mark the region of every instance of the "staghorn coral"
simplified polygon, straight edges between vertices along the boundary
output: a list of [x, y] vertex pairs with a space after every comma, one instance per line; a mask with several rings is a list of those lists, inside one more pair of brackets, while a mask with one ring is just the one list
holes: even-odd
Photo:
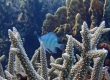
[[[86, 77], [88, 71], [92, 72], [91, 76], [91, 80], [101, 80], [102, 76], [102, 70], [105, 58], [107, 55], [108, 51], [104, 49], [97, 49], [96, 47], [102, 34], [110, 30], [109, 28], [104, 28], [105, 26], [105, 22], [103, 21], [100, 25], [99, 27], [89, 30], [86, 22], [83, 22], [82, 29], [81, 28], [82, 43], [81, 43], [74, 38], [73, 39], [72, 35], [67, 35], [65, 36], [69, 39], [68, 40], [66, 47], [65, 52], [63, 53], [61, 58], [55, 60], [52, 56], [50, 59], [51, 59], [51, 64], [50, 62], [51, 68], [48, 68], [47, 65], [46, 55], [42, 41], [40, 46], [41, 47], [37, 49], [34, 55], [30, 61], [27, 56], [27, 55], [23, 46], [23, 43], [21, 39], [20, 35], [15, 27], [13, 27], [13, 31], [12, 32], [9, 28], [8, 32], [9, 36], [11, 42], [10, 53], [13, 53], [17, 58], [15, 58], [15, 64], [14, 62], [13, 64], [13, 57], [15, 57], [15, 56], [9, 57], [9, 63], [11, 59], [12, 61], [12, 65], [15, 65], [19, 62], [21, 62], [17, 64], [19, 64], [23, 66], [19, 69], [22, 69], [22, 71], [17, 69], [18, 68], [12, 69], [17, 72], [14, 73], [12, 72], [8, 69], [4, 71], [6, 72], [5, 73], [6, 77], [4, 77], [1, 75], [0, 74], [0, 79], [5, 80], [5, 79], [10, 80], [18, 80], [20, 79], [16, 76], [20, 75], [22, 79], [23, 78], [30, 80], [68, 80], [84, 80]], [[74, 47], [75, 47], [81, 52], [80, 56], [76, 55], [76, 56], [74, 54]], [[37, 58], [39, 53], [40, 53], [40, 66], [39, 64], [35, 58]], [[90, 67], [91, 59], [93, 59], [94, 66], [92, 66]], [[108, 73], [106, 72], [105, 71], [106, 77], [105, 75], [106, 79], [109, 79]], [[78, 61], [76, 63], [76, 57], [77, 56]], [[62, 60], [63, 62], [63, 64], [59, 64]], [[35, 69], [36, 65], [38, 69], [36, 71]], [[13, 68], [13, 66], [10, 68], [10, 69]], [[20, 60], [18, 61], [16, 61], [18, 59]], [[3, 59], [1, 58], [0, 58], [1, 60]], [[53, 76], [53, 77], [51, 76], [52, 74]], [[37, 65], [38, 63], [38, 67]], [[14, 66], [15, 67], [17, 66]], [[92, 70], [91, 68], [92, 67]], [[15, 70], [16, 69], [18, 70]]]
[[[105, 20], [106, 22], [107, 27], [109, 27], [109, 9], [110, 11], [109, 3], [110, 1], [108, 0], [103, 1], [101, 0], [67, 0], [66, 2], [66, 6], [61, 7], [52, 15], [51, 13], [50, 19], [47, 18], [49, 17], [46, 17], [46, 23], [44, 20], [44, 24], [42, 27], [42, 34], [45, 34], [51, 31], [59, 30], [55, 32], [57, 33], [56, 34], [61, 37], [61, 43], [66, 43], [67, 41], [65, 34], [69, 34], [73, 35], [76, 39], [81, 40], [80, 30], [81, 30], [81, 25], [83, 22], [84, 21], [88, 22], [88, 25], [92, 25], [89, 27], [94, 27], [99, 26], [100, 22], [100, 21]], [[6, 36], [7, 35], [6, 31], [7, 29], [13, 27], [11, 26], [16, 26], [16, 27], [21, 34], [21, 37], [23, 37], [24, 41], [27, 36], [33, 36], [33, 32], [36, 31], [39, 35], [40, 33], [39, 26], [43, 25], [42, 24], [41, 22], [42, 22], [44, 18], [41, 18], [45, 16], [44, 12], [42, 15], [42, 10], [41, 10], [38, 9], [40, 5], [40, 9], [41, 9], [41, 7], [45, 10], [43, 6], [44, 5], [48, 5], [44, 3], [52, 4], [54, 5], [49, 5], [46, 7], [51, 6], [53, 6], [57, 3], [61, 5], [60, 3], [64, 2], [66, 1], [59, 2], [56, 0], [53, 1], [53, 2], [50, 0], [43, 1], [42, 0], [43, 4], [39, 3], [38, 0], [29, 0], [27, 1], [23, 0], [19, 0], [15, 1], [11, 0], [10, 1], [6, 0], [6, 2], [5, 4], [5, 0], [2, 0], [0, 3], [0, 20], [1, 27], [0, 32], [2, 40], [1, 44], [0, 45], [1, 53], [5, 54], [9, 51], [6, 52], [5, 48], [9, 47], [9, 42]], [[78, 15], [76, 14], [80, 14], [81, 15], [80, 20], [77, 25], [75, 18]], [[103, 36], [101, 42], [102, 42], [105, 40]], [[29, 50], [29, 48], [30, 47], [26, 46], [27, 48], [25, 49]], [[27, 43], [28, 42], [24, 43], [26, 45]], [[36, 23], [40, 23], [40, 25], [38, 24]], [[49, 7], [48, 11], [50, 9]], [[108, 39], [108, 37], [105, 38]], [[34, 50], [33, 47], [32, 49]], [[52, 8], [54, 7], [50, 7]], [[47, 20], [51, 20], [49, 21]], [[39, 31], [37, 31], [38, 29]], [[105, 35], [106, 37], [106, 34]], [[36, 43], [36, 40], [35, 41]], [[5, 52], [2, 52], [3, 51]], [[31, 54], [31, 51], [30, 52]]]
[[10, 30], [8, 30], [9, 34], [10, 40], [11, 41], [13, 46], [15, 47], [13, 48], [11, 48], [10, 51], [15, 52], [16, 52], [17, 56], [19, 59], [24, 69], [25, 73], [26, 73], [29, 80], [45, 80], [41, 77], [39, 77], [41, 76], [37, 74], [34, 69], [31, 63], [28, 58], [26, 53], [25, 52], [24, 47], [23, 49], [23, 44], [19, 34], [16, 29], [17, 28], [13, 28], [13, 32]]
[[[102, 68], [107, 52], [105, 49], [99, 49], [99, 51], [96, 47], [99, 41], [102, 34], [109, 31], [110, 29], [106, 28], [104, 28], [105, 24], [104, 20], [99, 27], [95, 26], [98, 25], [101, 20], [99, 21], [94, 22], [94, 18], [97, 19], [98, 12], [102, 11], [101, 16], [104, 15], [101, 18], [105, 19], [105, 22], [107, 18], [106, 16], [109, 12], [109, 5], [107, 4], [107, 0], [105, 0], [104, 12], [103, 13], [102, 4], [98, 6], [96, 2], [95, 4], [97, 5], [91, 4], [93, 3], [92, 1], [94, 0], [91, 0], [90, 9], [90, 14], [87, 12], [89, 8], [87, 8], [89, 0], [68, 0], [68, 1], [65, 8], [65, 6], [61, 7], [56, 11], [54, 15], [50, 14], [47, 14], [46, 19], [43, 24], [42, 30], [42, 34], [45, 34], [51, 31], [55, 31], [58, 36], [62, 36], [65, 41], [65, 37], [67, 41], [68, 38], [68, 40], [67, 45], [65, 51], [60, 59], [56, 59], [55, 62], [51, 60], [51, 69], [47, 68], [47, 63], [44, 50], [43, 44], [41, 42], [41, 47], [36, 51], [31, 60], [32, 61], [29, 60], [23, 46], [23, 43], [17, 30], [14, 27], [13, 31], [9, 30], [9, 34], [11, 42], [10, 52], [9, 59], [9, 64], [5, 73], [6, 77], [0, 74], [0, 79], [5, 80], [5, 79], [10, 80], [19, 80], [19, 76], [20, 74], [20, 78], [28, 78], [28, 80], [52, 80], [50, 79], [57, 80], [73, 80], [71, 79], [77, 80], [81, 80], [85, 79], [85, 77], [90, 68], [91, 59], [93, 59], [94, 64], [93, 69], [91, 69], [92, 74], [91, 75], [91, 80], [96, 80], [101, 79], [102, 72]], [[34, 18], [35, 12], [33, 16], [33, 14], [29, 13], [29, 15], [27, 10], [23, 10], [23, 14], [20, 10], [18, 17], [16, 17], [16, 19], [17, 23], [21, 24], [21, 28], [23, 26], [27, 27], [28, 26], [36, 26], [35, 21], [36, 23], [36, 17]], [[81, 34], [82, 38], [82, 43], [81, 43], [71, 36], [67, 35], [67, 39], [66, 34], [72, 34], [72, 30], [75, 28], [75, 36], [80, 35], [78, 34], [77, 34], [80, 28], [82, 23], [83, 23], [82, 28]], [[81, 56], [77, 62], [74, 61], [75, 56], [74, 55], [73, 46], [75, 46], [80, 52], [81, 50]], [[12, 18], [9, 18], [11, 22], [4, 23], [1, 27], [1, 29], [5, 26], [14, 26], [12, 22]], [[90, 16], [91, 18], [92, 29], [90, 31], [89, 29], [86, 23], [87, 22], [83, 22], [85, 20], [90, 23]], [[1, 10], [2, 10], [11, 14], [9, 10], [8, 12], [7, 9], [3, 5]], [[40, 61], [40, 63], [37, 62], [38, 54], [45, 56], [41, 56]], [[0, 19], [3, 20], [5, 19], [3, 14], [0, 14], [1, 18]], [[91, 11], [94, 9], [98, 10], [94, 11], [91, 17]], [[24, 35], [21, 33], [22, 31], [23, 30], [27, 30], [27, 28], [25, 28], [20, 31], [21, 35]], [[23, 4], [19, 7], [23, 8], [26, 4]], [[36, 6], [29, 6], [29, 11], [30, 9]], [[108, 21], [109, 23], [109, 18], [107, 22], [106, 21], [107, 26], [109, 26]], [[4, 33], [5, 34], [7, 34], [2, 31], [1, 30], [2, 37]], [[106, 78], [110, 79], [106, 72]], [[63, 64], [59, 64], [61, 60], [62, 62], [63, 60]], [[8, 9], [13, 12], [15, 11], [12, 9]], [[35, 2], [31, 1], [29, 5]], [[94, 13], [96, 13], [97, 14], [95, 17]], [[18, 56], [17, 57], [16, 59], [14, 55]], [[14, 61], [14, 57], [15, 59], [15, 64]], [[20, 4], [14, 3], [18, 5]], [[95, 25], [92, 23], [96, 23]], [[3, 39], [0, 41], [4, 41]], [[16, 60], [19, 59], [19, 61]], [[99, 6], [98, 8], [96, 7]], [[30, 16], [31, 18], [28, 17]], [[77, 19], [74, 18], [76, 17]], [[14, 24], [16, 23], [15, 21]], [[20, 67], [19, 69], [17, 68]]]
[[62, 56], [64, 60], [62, 66], [57, 64], [52, 63], [50, 64], [51, 66], [56, 68], [57, 69], [62, 71], [60, 71], [59, 80], [66, 80], [67, 79], [68, 80], [69, 78], [70, 71], [72, 66], [75, 61], [74, 52], [72, 38], [72, 36], [66, 35], [68, 38], [67, 47], [66, 45], [65, 53], [62, 54]]
[[[14, 75], [14, 67], [15, 55], [14, 53], [10, 51], [9, 54], [9, 59], [8, 63], [7, 70], [10, 74]], [[14, 47], [12, 44], [10, 48], [13, 47]]]
[[2, 55], [0, 58], [0, 76], [1, 78], [5, 78], [4, 71], [3, 73], [3, 68], [1, 62], [4, 60], [5, 56], [6, 55]]
[[43, 42], [41, 40], [40, 45], [41, 43], [40, 52], [40, 57], [41, 69], [41, 73], [42, 77], [46, 80], [48, 80], [48, 74], [47, 63], [46, 54], [44, 48]]
[[[54, 15], [51, 14], [47, 15], [46, 19], [42, 28], [42, 34], [48, 33], [48, 32], [52, 31], [56, 32], [57, 35], [63, 37], [62, 39], [70, 40], [67, 44], [66, 48], [65, 53], [62, 54], [62, 58], [59, 59], [63, 60], [63, 64], [59, 64], [58, 62], [54, 62], [54, 60], [51, 64], [52, 69], [47, 68], [46, 62], [44, 59], [46, 58], [40, 58], [40, 63], [37, 62], [38, 55], [39, 53], [45, 56], [42, 44], [41, 45], [42, 49], [43, 50], [39, 49], [38, 50], [33, 57], [33, 59], [29, 60], [23, 47], [23, 44], [20, 38], [20, 36], [18, 32], [14, 29], [13, 31], [9, 31], [11, 42], [12, 43], [14, 47], [10, 47], [10, 51], [17, 56], [20, 62], [22, 62], [18, 65], [22, 65], [21, 70], [14, 70], [17, 71], [21, 71], [13, 74], [15, 75], [12, 74], [10, 70], [6, 71], [8, 70], [5, 71], [6, 77], [1, 77], [0, 75], [0, 79], [4, 79], [6, 78], [9, 80], [10, 78], [13, 79], [17, 78], [17, 75], [15, 74], [20, 74], [21, 76], [26, 78], [26, 77], [30, 80], [34, 79], [35, 80], [40, 80], [40, 78], [43, 80], [44, 80], [48, 77], [48, 80], [50, 79], [49, 76], [50, 77], [54, 80], [64, 80], [68, 79], [73, 80], [71, 79], [78, 80], [83, 80], [87, 74], [90, 68], [91, 59], [93, 59], [93, 63], [94, 63], [93, 69], [91, 69], [91, 80], [101, 80], [102, 71], [102, 67], [104, 63], [104, 60], [107, 54], [107, 51], [104, 49], [99, 49], [99, 50], [96, 48], [98, 43], [100, 39], [102, 34], [109, 31], [110, 29], [104, 28], [105, 24], [109, 27], [109, 23], [108, 25], [109, 20], [106, 16], [109, 12], [109, 4], [108, 6], [106, 2], [104, 9], [108, 11], [106, 14], [103, 11], [102, 7], [96, 3], [94, 4], [97, 4], [95, 6], [91, 8], [90, 14], [87, 12], [89, 8], [85, 7], [89, 4], [87, 1], [88, 0], [69, 0], [69, 1], [66, 7], [65, 6], [58, 9]], [[72, 34], [72, 29], [78, 25], [76, 25], [77, 21], [77, 19], [75, 22], [75, 16], [77, 16], [78, 12], [81, 16], [80, 19], [81, 21], [77, 23], [80, 23], [78, 27], [79, 29], [81, 28], [81, 24], [83, 23], [82, 28], [81, 34], [82, 38], [82, 43], [78, 41], [74, 38], [73, 39], [72, 36], [68, 35], [69, 38], [66, 38], [66, 34]], [[77, 62], [76, 63], [72, 60], [70, 59], [73, 59], [71, 55], [68, 53], [75, 53], [71, 50], [74, 42], [74, 46], [80, 51], [81, 51], [81, 56]], [[26, 22], [28, 19], [25, 11], [23, 14], [21, 12], [17, 18], [18, 23]], [[84, 22], [82, 21], [87, 20], [87, 22], [90, 22], [90, 17], [91, 19], [91, 23], [88, 24], [88, 25], [92, 25], [92, 27], [90, 31], [87, 25], [86, 22]], [[31, 14], [31, 19], [28, 20], [32, 21], [30, 20], [34, 21], [29, 23], [30, 26], [36, 26], [31, 24], [36, 21], [36, 19], [32, 20], [33, 17]], [[96, 13], [101, 11], [102, 10], [101, 16], [99, 21], [97, 21], [98, 18], [97, 17], [98, 13]], [[97, 27], [102, 19], [105, 19], [106, 22], [103, 21], [99, 27]], [[92, 9], [95, 9], [98, 11], [96, 11], [92, 13], [91, 14]], [[90, 6], [95, 5], [91, 3], [94, 0], [91, 0], [91, 2]], [[109, 77], [106, 72], [106, 78]], [[95, 13], [97, 14], [96, 16], [93, 14]], [[25, 23], [23, 26], [27, 26]], [[76, 30], [75, 33], [77, 33], [77, 29], [74, 30]], [[72, 42], [70, 39], [70, 36], [72, 39]], [[22, 73], [24, 73], [25, 76], [24, 77]], [[44, 62], [42, 61], [45, 61], [45, 64], [43, 65]], [[96, 6], [99, 6], [98, 10], [97, 7]], [[11, 67], [13, 68], [13, 63]], [[38, 70], [34, 69], [37, 68]], [[106, 21], [107, 18], [108, 21]], [[80, 34], [75, 35], [76, 36]], [[68, 62], [69, 59], [70, 62]], [[52, 74], [53, 76], [53, 77], [51, 76]], [[100, 0], [95, 0], [98, 1]], [[103, 5], [102, 3], [101, 6]], [[107, 5], [108, 7], [105, 6]], [[78, 8], [81, 7], [80, 9]], [[20, 32], [22, 35], [21, 31]], [[12, 71], [13, 72], [14, 68]], [[104, 0], [106, 1], [108, 0]], [[103, 14], [103, 18], [102, 16]], [[88, 19], [87, 17], [88, 15]], [[95, 20], [96, 19], [96, 21], [93, 20]], [[94, 24], [95, 22], [95, 26]], [[49, 75], [48, 73], [49, 71]], [[37, 75], [37, 79], [36, 77]]]

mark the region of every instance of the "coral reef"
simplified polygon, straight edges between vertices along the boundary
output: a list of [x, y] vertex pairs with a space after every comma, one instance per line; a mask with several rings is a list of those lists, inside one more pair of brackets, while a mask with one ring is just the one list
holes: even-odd
[[[108, 28], [110, 25], [109, 21], [110, 15], [109, 16], [110, 9], [109, 0], [101, 1], [103, 0], [66, 0], [66, 6], [59, 7], [55, 13], [51, 14], [54, 11], [51, 11], [53, 9], [54, 5], [53, 5], [55, 0], [52, 2], [48, 0], [39, 0], [39, 2], [34, 0], [15, 0], [17, 1], [9, 0], [4, 0], [0, 1], [0, 37], [1, 35], [0, 42], [0, 53], [3, 47], [8, 47], [9, 41], [7, 37], [3, 35], [7, 34], [6, 30], [8, 30], [8, 32], [9, 38], [11, 43], [9, 52], [8, 63], [6, 67], [6, 71], [2, 66], [2, 62], [7, 55], [2, 55], [0, 58], [0, 80], [54, 80], [89, 80], [87, 79], [96, 80], [110, 80], [110, 65], [106, 64], [110, 62], [109, 60], [106, 60], [105, 66], [104, 64], [105, 58], [106, 58], [109, 51], [110, 46], [106, 43], [100, 43], [107, 40], [109, 44], [109, 35], [110, 28]], [[38, 32], [34, 29], [39, 29], [39, 27], [33, 27], [36, 26], [40, 26], [36, 23], [43, 21], [42, 16], [44, 16], [44, 13], [40, 14], [43, 10], [45, 13], [45, 10], [49, 10], [50, 9], [49, 13], [46, 16], [46, 18], [43, 23], [42, 30], [42, 34], [45, 34], [51, 32], [55, 32], [58, 37], [61, 37], [60, 43], [65, 43], [66, 47], [62, 54], [61, 58], [54, 59], [54, 55], [50, 57], [50, 64], [47, 58], [45, 48], [45, 47], [42, 41], [40, 42], [40, 46], [35, 52], [33, 55], [31, 61], [26, 53], [25, 48], [23, 45], [24, 41], [29, 40], [30, 37], [26, 35], [33, 35], [34, 31], [37, 35]], [[41, 3], [45, 4], [42, 6], [42, 10], [40, 13], [39, 9], [38, 11], [37, 4], [43, 4]], [[17, 26], [15, 27], [11, 31], [12, 26]], [[102, 48], [104, 49], [98, 49], [97, 46]], [[65, 0], [60, 3], [64, 4]], [[77, 55], [76, 48], [79, 52]], [[47, 2], [49, 5], [43, 3]], [[34, 45], [33, 41], [30, 42]], [[25, 40], [26, 36], [28, 38]], [[30, 46], [31, 47], [28, 43], [26, 44]], [[31, 53], [32, 53], [30, 49], [29, 49]], [[51, 8], [48, 7], [52, 6]], [[37, 60], [40, 59], [39, 61]]]
[[[0, 0], [0, 53], [3, 53], [1, 54], [0, 55], [5, 54], [7, 54], [6, 57], [7, 58], [9, 48], [10, 44], [9, 42], [9, 38], [7, 38], [7, 31], [10, 27], [10, 30], [13, 26], [17, 26], [16, 27], [20, 33], [21, 34], [21, 38], [23, 38], [24, 44], [24, 45], [26, 48], [28, 54], [31, 54], [31, 52], [34, 52], [35, 48], [39, 46], [37, 46], [38, 42], [37, 44], [38, 40], [37, 38], [41, 33], [41, 28], [44, 18], [45, 20], [45, 16], [49, 11], [47, 10], [51, 10], [50, 9], [51, 7], [53, 10], [54, 7], [56, 8], [55, 11], [60, 6], [65, 5], [64, 4], [64, 1], [61, 2], [63, 4], [61, 5], [60, 4], [61, 3], [57, 1], [55, 0], [54, 0], [53, 4], [56, 4], [59, 3], [59, 4], [59, 6], [55, 6], [55, 5], [54, 6], [53, 8], [52, 7], [51, 6], [49, 9], [49, 6], [52, 3], [48, 2], [48, 3], [48, 7], [45, 3], [46, 2], [41, 2], [41, 3], [37, 0], [15, 0], [17, 1], [11, 0]], [[33, 39], [33, 43], [31, 43], [29, 39], [27, 40], [26, 40], [30, 35], [31, 39], [32, 41]], [[29, 46], [33, 48], [30, 50], [29, 51]], [[27, 42], [30, 45], [28, 46], [27, 47]], [[44, 5], [45, 7], [44, 9], [43, 10]], [[53, 11], [50, 13], [54, 13]], [[48, 1], [49, 1], [50, 0], [45, 0]], [[32, 45], [35, 44], [37, 45]], [[46, 9], [46, 6], [47, 6], [47, 7]]]
[[[110, 28], [110, 23], [109, 25], [110, 18], [109, 20], [110, 16], [109, 14], [110, 10], [109, 12], [110, 8], [110, 4], [109, 6], [110, 1], [108, 0], [103, 0], [105, 1], [101, 0], [66, 0], [66, 6], [59, 7], [57, 10], [53, 15], [49, 13], [49, 14], [46, 15], [46, 18], [43, 23], [42, 30], [42, 34], [46, 34], [50, 32], [53, 32], [57, 34], [61, 39], [59, 43], [61, 43], [66, 44], [67, 42], [67, 37], [64, 35], [68, 34], [71, 35], [76, 39], [81, 42], [82, 42], [81, 39], [82, 38], [80, 33], [81, 29], [81, 26], [84, 20], [85, 21], [87, 22], [89, 27], [91, 30], [92, 32], [92, 30], [98, 28], [96, 27], [100, 25], [100, 22], [104, 20], [105, 22], [106, 27], [109, 28]], [[102, 35], [100, 40], [99, 41], [98, 47], [107, 49], [109, 54], [108, 53], [107, 59], [109, 59], [110, 57], [109, 46], [107, 45], [110, 45], [110, 36], [109, 38], [110, 32], [107, 32]], [[76, 53], [78, 53], [78, 50], [75, 48]], [[106, 45], [101, 43], [106, 43], [107, 46], [103, 46]]]
[[[31, 60], [30, 61], [23, 46], [23, 43], [19, 33], [15, 27], [13, 27], [13, 30], [8, 29], [8, 33], [10, 40], [11, 43], [10, 50], [8, 63], [7, 70], [6, 68], [5, 72], [0, 64], [0, 70], [3, 72], [0, 72], [0, 79], [3, 80], [22, 80], [22, 78], [26, 79], [26, 76], [28, 80], [83, 80], [88, 78], [86, 77], [88, 73], [87, 74], [88, 70], [91, 74], [91, 80], [103, 80], [103, 77], [109, 80], [110, 78], [108, 71], [107, 72], [106, 67], [103, 67], [105, 58], [106, 58], [108, 51], [105, 49], [97, 49], [97, 47], [96, 47], [103, 33], [110, 31], [110, 28], [104, 28], [105, 26], [105, 21], [102, 21], [99, 27], [89, 30], [87, 23], [84, 20], [82, 27], [81, 31], [80, 31], [82, 39], [82, 44], [70, 35], [66, 34], [67, 39], [68, 39], [65, 51], [62, 55], [62, 57], [60, 58], [54, 59], [51, 55], [50, 62], [51, 60], [50, 66], [51, 64], [51, 68], [48, 67], [47, 64], [46, 54], [42, 40], [40, 43], [40, 46], [36, 51]], [[75, 57], [74, 47], [76, 47], [81, 53], [80, 55], [76, 54], [76, 55]], [[38, 54], [40, 54], [40, 63], [38, 62], [36, 58], [38, 58]], [[3, 60], [5, 56], [3, 55], [4, 56], [0, 57], [0, 62], [3, 61]], [[90, 66], [91, 61], [94, 63], [93, 66]], [[61, 64], [59, 64], [62, 59], [63, 63]], [[103, 76], [103, 73], [105, 73], [105, 76]], [[76, 57], [77, 57], [78, 60], [76, 60]], [[50, 76], [53, 75], [54, 77]], [[5, 73], [5, 77], [4, 75]], [[36, 68], [38, 69], [35, 69]]]
[[[83, 21], [86, 21], [88, 24], [90, 29], [95, 28], [93, 27], [99, 26], [100, 22], [104, 20], [105, 20], [107, 28], [108, 27], [110, 26], [109, 23], [110, 17], [109, 13], [110, 7], [109, 7], [110, 5], [108, 5], [110, 1], [108, 0], [103, 1], [99, 0], [66, 0], [66, 7], [62, 6], [64, 7], [59, 7], [55, 13], [53, 14], [55, 15], [49, 14], [52, 17], [46, 16], [46, 18], [43, 23], [42, 30], [42, 34], [45, 34], [51, 31], [54, 31], [58, 36], [62, 37], [62, 42], [65, 42], [65, 36], [63, 35], [70, 34], [76, 38], [76, 39], [80, 40], [81, 36], [80, 33], [81, 27], [81, 23], [82, 25]], [[65, 25], [69, 25], [66, 30], [65, 29]], [[102, 42], [106, 39], [103, 40], [100, 41]], [[55, 14], [57, 13], [59, 12], [59, 14]], [[110, 37], [106, 37], [107, 39]], [[106, 33], [105, 37], [107, 35]], [[103, 39], [103, 37], [101, 38]], [[61, 13], [62, 12], [64, 13]]]

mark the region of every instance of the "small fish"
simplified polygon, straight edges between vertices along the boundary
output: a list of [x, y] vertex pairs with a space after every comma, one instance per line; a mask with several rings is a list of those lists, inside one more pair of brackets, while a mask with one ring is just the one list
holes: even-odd
[[38, 38], [39, 42], [42, 41], [45, 48], [45, 51], [46, 49], [49, 53], [49, 50], [54, 53], [57, 53], [56, 48], [56, 47], [62, 50], [64, 46], [64, 44], [59, 44], [58, 41], [59, 39], [54, 32], [50, 32]]
[[23, 15], [22, 11], [18, 16], [17, 22], [18, 21], [20, 21]]

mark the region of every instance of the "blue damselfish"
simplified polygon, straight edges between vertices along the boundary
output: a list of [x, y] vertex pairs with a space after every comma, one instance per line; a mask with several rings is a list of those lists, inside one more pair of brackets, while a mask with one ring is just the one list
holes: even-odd
[[39, 42], [42, 41], [45, 48], [45, 50], [50, 51], [54, 53], [57, 53], [56, 47], [62, 50], [64, 45], [63, 44], [59, 44], [58, 41], [59, 39], [54, 32], [50, 32], [46, 34], [41, 36], [41, 37], [38, 38]]

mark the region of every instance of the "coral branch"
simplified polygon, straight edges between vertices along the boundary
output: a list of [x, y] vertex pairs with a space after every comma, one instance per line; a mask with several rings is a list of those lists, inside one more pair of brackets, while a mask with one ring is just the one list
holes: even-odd
[[48, 80], [48, 73], [47, 68], [48, 70], [47, 65], [46, 52], [45, 53], [43, 42], [40, 42], [40, 57], [41, 69], [41, 73], [42, 77], [46, 80]]
[[8, 29], [8, 33], [9, 35], [11, 43], [12, 41], [12, 46], [13, 44], [15, 48], [18, 48], [16, 49], [20, 51], [16, 51], [20, 53], [17, 53], [17, 57], [18, 57], [25, 71], [25, 73], [26, 73], [29, 80], [44, 80], [41, 76], [36, 73], [32, 65], [27, 56], [23, 47], [23, 44], [19, 34], [16, 29], [17, 28], [13, 28], [13, 31], [9, 30]]

